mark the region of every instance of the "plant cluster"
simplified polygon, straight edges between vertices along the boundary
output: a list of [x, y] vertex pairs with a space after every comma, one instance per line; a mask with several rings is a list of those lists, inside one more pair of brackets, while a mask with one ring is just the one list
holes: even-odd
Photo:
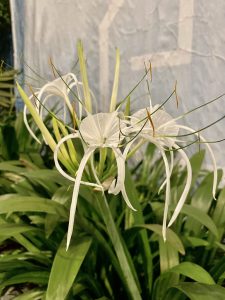
[[[222, 175], [221, 170], [217, 170], [216, 164], [211, 147], [199, 133], [205, 129], [194, 130], [177, 122], [180, 118], [172, 118], [163, 107], [174, 95], [176, 100], [176, 87], [169, 97], [161, 104], [153, 106], [149, 97], [149, 106], [134, 113], [130, 112], [132, 90], [123, 100], [117, 101], [117, 95], [119, 76], [119, 54], [118, 50], [109, 113], [92, 113], [92, 94], [88, 84], [87, 74], [82, 46], [79, 41], [78, 47], [81, 81], [72, 73], [62, 76], [52, 63], [52, 67], [57, 78], [40, 89], [33, 91], [29, 98], [18, 84], [18, 89], [25, 103], [24, 120], [29, 133], [35, 140], [29, 144], [30, 150], [25, 157], [18, 148], [18, 159], [0, 162], [0, 183], [2, 187], [0, 199], [0, 252], [0, 290], [2, 295], [12, 293], [15, 299], [45, 299], [49, 300], [78, 299], [126, 299], [179, 300], [188, 299], [198, 300], [225, 299], [225, 291], [223, 287], [225, 275], [225, 261], [223, 255], [225, 248], [223, 243], [225, 216], [225, 192], [217, 187]], [[198, 152], [189, 160], [184, 150], [191, 143], [203, 144], [209, 152], [214, 166], [213, 173], [202, 169], [202, 164], [205, 154], [203, 150]], [[46, 166], [46, 159], [43, 159], [43, 147], [52, 151], [55, 164]], [[59, 101], [54, 110], [50, 109], [50, 98]], [[136, 87], [150, 74], [151, 80], [151, 67], [149, 67]], [[138, 163], [129, 164], [129, 157], [139, 156]], [[190, 111], [200, 109], [218, 99], [214, 99]], [[142, 156], [137, 154], [140, 150], [144, 151]]]

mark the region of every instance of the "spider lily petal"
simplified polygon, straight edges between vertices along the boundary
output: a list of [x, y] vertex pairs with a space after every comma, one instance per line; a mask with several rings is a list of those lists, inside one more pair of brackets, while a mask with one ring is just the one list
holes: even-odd
[[117, 148], [113, 147], [112, 146], [113, 152], [114, 152], [117, 164], [118, 172], [117, 180], [116, 189], [113, 189], [113, 186], [115, 183], [112, 184], [108, 191], [110, 193], [117, 194], [121, 191], [123, 197], [126, 203], [132, 210], [136, 211], [136, 209], [131, 204], [127, 195], [124, 182], [125, 182], [125, 161], [123, 156], [121, 152]]
[[118, 112], [115, 112], [109, 113], [100, 113], [92, 115], [93, 114], [89, 114], [86, 118], [82, 120], [79, 130], [81, 135], [83, 139], [89, 146], [104, 147], [113, 147], [111, 146], [117, 147], [120, 142], [121, 142], [122, 138], [120, 137], [119, 124]]
[[[82, 85], [81, 84], [73, 73], [69, 73], [65, 75], [58, 78], [57, 78], [51, 82], [49, 82], [42, 87], [38, 92], [33, 93], [29, 98], [31, 100], [33, 99], [35, 103], [35, 108], [41, 119], [43, 120], [43, 110], [45, 109], [45, 105], [48, 99], [49, 99], [53, 96], [58, 96], [64, 100], [64, 120], [66, 117], [66, 107], [67, 107], [71, 115], [74, 115], [74, 111], [70, 100], [68, 95], [73, 87], [76, 86], [78, 91], [78, 85]], [[33, 138], [39, 143], [41, 143], [39, 139], [36, 136], [30, 127], [27, 120], [27, 108], [25, 104], [23, 113], [24, 115], [24, 122], [27, 129]], [[81, 111], [82, 109], [81, 104], [79, 99], [79, 106], [80, 114], [81, 116]], [[45, 138], [44, 139], [45, 143], [48, 144]]]
[[135, 139], [141, 138], [156, 145], [156, 146], [160, 151], [164, 162], [166, 174], [166, 178], [159, 190], [160, 191], [166, 183], [166, 195], [164, 211], [163, 218], [163, 230], [162, 228], [163, 239], [166, 240], [166, 235], [167, 219], [169, 207], [170, 199], [170, 179], [173, 168], [173, 152], [170, 153], [171, 160], [171, 164], [170, 168], [164, 148], [167, 148], [172, 151], [172, 148], [176, 148], [186, 163], [187, 169], [187, 181], [184, 189], [173, 214], [168, 226], [171, 226], [179, 214], [186, 199], [191, 185], [192, 175], [192, 171], [190, 163], [188, 158], [184, 151], [176, 145], [176, 138], [178, 134], [179, 130], [182, 126], [178, 125], [172, 117], [166, 112], [157, 105], [156, 106], [147, 108], [149, 114], [148, 118], [151, 118], [150, 122], [146, 122], [146, 110], [142, 109], [135, 113], [131, 118], [131, 126], [130, 128], [131, 132], [140, 132]]
[[82, 175], [86, 164], [91, 155], [95, 150], [97, 148], [89, 148], [85, 153], [81, 161], [77, 172], [74, 188], [73, 192], [71, 205], [70, 209], [70, 213], [68, 229], [67, 236], [67, 248], [65, 249], [68, 249], [71, 239], [72, 235], [75, 218], [76, 209], [79, 190], [79, 189], [81, 182]]
[[166, 196], [164, 208], [163, 221], [162, 231], [164, 242], [166, 239], [166, 224], [167, 220], [168, 212], [170, 201], [170, 170], [168, 162], [166, 155], [164, 151], [160, 146], [156, 144], [156, 145], [159, 149], [163, 158], [165, 166], [166, 174]]
[[[108, 190], [108, 192], [113, 194], [116, 195], [121, 191], [121, 183], [120, 185], [121, 180], [117, 180], [117, 181], [114, 179], [111, 184]], [[128, 153], [132, 145], [135, 141], [135, 139], [133, 140], [127, 144], [124, 150], [122, 155], [124, 160], [124, 165], [125, 163], [125, 161]], [[120, 173], [121, 175], [121, 172]]]
[[[79, 134], [77, 133], [72, 133], [74, 134], [70, 134], [61, 139], [57, 145], [54, 152], [54, 159], [55, 165], [60, 174], [69, 180], [75, 182], [76, 180], [77, 179], [67, 174], [61, 167], [58, 160], [58, 153], [60, 150], [60, 146], [65, 142], [70, 139], [80, 138]], [[89, 182], [81, 181], [80, 183], [83, 185], [91, 186], [99, 189], [103, 190], [102, 186], [101, 185]]]
[[174, 147], [178, 149], [177, 150], [181, 155], [184, 160], [185, 160], [187, 168], [187, 181], [184, 189], [180, 199], [178, 202], [174, 212], [168, 225], [169, 228], [172, 224], [173, 224], [181, 210], [186, 199], [189, 191], [190, 189], [192, 178], [192, 170], [191, 165], [189, 159], [183, 150], [181, 149], [177, 146]]
[[[28, 131], [33, 138], [40, 144], [41, 144], [41, 142], [34, 133], [29, 124], [28, 125], [27, 114], [27, 107], [25, 104], [23, 110], [23, 115], [24, 123]], [[31, 97], [28, 98], [31, 99]]]
[[[170, 151], [170, 177], [171, 175], [173, 170], [174, 162], [174, 155], [173, 151]], [[166, 185], [167, 179], [165, 179], [163, 183], [161, 185], [158, 191], [159, 194], [164, 187]]]
[[201, 139], [205, 144], [209, 152], [213, 166], [214, 177], [213, 182], [213, 187], [212, 191], [213, 197], [216, 201], [216, 192], [218, 177], [217, 171], [217, 167], [216, 160], [211, 147], [207, 142], [206, 139], [197, 133], [192, 128], [185, 126], [181, 125], [180, 128], [187, 130], [193, 133]]
[[[125, 180], [125, 159], [118, 147], [121, 140], [119, 123], [118, 112], [113, 112], [111, 113], [99, 113], [92, 116], [89, 112], [87, 117], [82, 120], [78, 132], [68, 135], [61, 139], [57, 145], [54, 152], [54, 158], [56, 167], [61, 174], [68, 179], [75, 182], [70, 211], [70, 215], [67, 239], [67, 248], [68, 250], [73, 230], [76, 207], [80, 184], [84, 184], [94, 186], [98, 191], [100, 187], [103, 192], [104, 188], [98, 178], [94, 168], [93, 162], [90, 162], [95, 179], [98, 184], [90, 183], [81, 181], [82, 175], [86, 164], [94, 151], [98, 148], [103, 148], [107, 147], [112, 149], [115, 155], [118, 171], [116, 187], [119, 190], [115, 192], [121, 192], [126, 203], [131, 209], [135, 210], [131, 204], [126, 193], [124, 182]], [[85, 142], [84, 146], [85, 152], [78, 169], [75, 178], [67, 174], [61, 167], [58, 161], [58, 153], [62, 144], [68, 140], [78, 138]], [[126, 126], [122, 123], [122, 127]]]
[[135, 210], [131, 204], [126, 193], [124, 182], [125, 180], [125, 158], [117, 147], [121, 141], [119, 126], [124, 128], [125, 124], [119, 124], [118, 113], [117, 111], [110, 113], [101, 113], [94, 115], [89, 114], [80, 124], [80, 132], [84, 140], [89, 146], [102, 147], [110, 147], [114, 152], [117, 164], [118, 171], [117, 182], [113, 181], [108, 191], [110, 193], [117, 194], [121, 192], [126, 203], [131, 209]]
[[[177, 136], [179, 131], [177, 125], [171, 116], [167, 112], [162, 109], [159, 109], [159, 105], [155, 105], [154, 107], [148, 107], [147, 109], [151, 116], [151, 120], [154, 125], [154, 135], [152, 126], [150, 122], [146, 122], [146, 109], [141, 109], [131, 116], [131, 132], [133, 127], [134, 132], [138, 132], [138, 130], [141, 130], [140, 134], [143, 138], [153, 137], [153, 140], [157, 140], [161, 145], [161, 146], [172, 147], [174, 143], [174, 138], [168, 136]], [[168, 126], [164, 126], [165, 122], [170, 124]], [[142, 126], [143, 128], [141, 131]]]
[[164, 207], [163, 220], [162, 233], [164, 241], [166, 241], [166, 236], [167, 218], [169, 209], [170, 199], [170, 184], [171, 170], [169, 166], [168, 160], [164, 150], [160, 144], [155, 141], [152, 140], [152, 138], [149, 138], [149, 141], [155, 145], [159, 150], [162, 156], [164, 162], [166, 174], [166, 181], [165, 179], [166, 185], [166, 192], [165, 203]]
[[[71, 114], [73, 111], [73, 109], [70, 101], [68, 97], [68, 95], [71, 89], [71, 85], [74, 84], [78, 85], [78, 81], [75, 75], [71, 73], [67, 74], [57, 78], [51, 82], [49, 82], [45, 85], [42, 87], [37, 96], [40, 102], [45, 101], [45, 97], [42, 96], [46, 93], [48, 93], [48, 95], [52, 95], [62, 97], [66, 104]], [[38, 110], [41, 104], [39, 102], [38, 106]]]

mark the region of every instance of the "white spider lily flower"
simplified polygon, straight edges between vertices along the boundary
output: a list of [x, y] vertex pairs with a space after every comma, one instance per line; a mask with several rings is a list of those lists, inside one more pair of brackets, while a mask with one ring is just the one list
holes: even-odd
[[[159, 150], [162, 156], [164, 162], [166, 174], [166, 178], [165, 182], [161, 185], [160, 190], [166, 185], [166, 196], [164, 209], [163, 222], [163, 228], [162, 232], [164, 240], [166, 240], [166, 236], [167, 218], [169, 208], [170, 200], [170, 179], [173, 167], [173, 152], [171, 155], [171, 163], [170, 167], [165, 151], [167, 150], [172, 151], [176, 150], [181, 156], [181, 157], [185, 162], [187, 169], [187, 178], [185, 186], [181, 196], [178, 202], [170, 222], [169, 223], [170, 227], [174, 221], [181, 210], [184, 203], [186, 199], [191, 185], [192, 177], [192, 171], [190, 162], [187, 156], [183, 150], [177, 145], [177, 138], [179, 131], [180, 126], [176, 122], [169, 114], [158, 105], [144, 109], [138, 111], [131, 116], [130, 127], [130, 133], [136, 134], [131, 143], [132, 143], [137, 139], [143, 139], [144, 141], [153, 143]], [[126, 156], [128, 152], [131, 145], [128, 144], [127, 148], [124, 152]]]
[[41, 88], [37, 96], [38, 100], [36, 100], [36, 104], [38, 109], [40, 110], [40, 112], [41, 116], [46, 102], [51, 96], [57, 96], [61, 97], [64, 101], [65, 106], [64, 111], [66, 106], [71, 114], [73, 113], [73, 108], [71, 102], [69, 98], [69, 92], [70, 94], [72, 88], [75, 86], [77, 87], [78, 96], [79, 98], [79, 91], [78, 86], [83, 83], [78, 81], [76, 75], [72, 73], [67, 74], [57, 78], [51, 82], [49, 82]]
[[[68, 73], [68, 74], [61, 76], [46, 84], [40, 89], [28, 98], [34, 102], [35, 109], [43, 120], [43, 113], [47, 101], [54, 96], [59, 97], [64, 100], [64, 120], [65, 122], [67, 109], [72, 116], [74, 112], [69, 95], [75, 85], [77, 93], [77, 98], [80, 99], [80, 93], [79, 86], [83, 84], [78, 81], [76, 75], [72, 73]], [[28, 131], [35, 140], [39, 143], [41, 143], [32, 130], [29, 125], [27, 119], [27, 108], [24, 104], [24, 121]], [[82, 113], [82, 106], [79, 101], [79, 114], [80, 120]]]
[[[115, 156], [118, 171], [117, 174], [117, 181], [116, 185], [120, 188], [115, 191], [109, 189], [110, 192], [117, 194], [120, 190], [126, 203], [131, 209], [135, 210], [131, 204], [126, 193], [124, 182], [125, 180], [125, 159], [119, 148], [121, 143], [124, 138], [120, 132], [120, 127], [124, 128], [124, 123], [121, 126], [117, 111], [113, 112], [109, 113], [88, 114], [88, 116], [81, 121], [78, 131], [63, 138], [58, 144], [54, 152], [54, 159], [57, 168], [62, 175], [71, 180], [70, 176], [63, 171], [58, 162], [58, 152], [62, 144], [69, 139], [78, 138], [83, 142], [84, 152], [83, 158], [81, 160], [75, 178], [71, 179], [75, 181], [71, 204], [68, 230], [67, 237], [67, 249], [68, 249], [73, 231], [78, 195], [83, 172], [88, 161], [94, 153], [96, 149], [107, 148], [111, 148]], [[98, 178], [96, 178], [98, 187], [100, 184]]]

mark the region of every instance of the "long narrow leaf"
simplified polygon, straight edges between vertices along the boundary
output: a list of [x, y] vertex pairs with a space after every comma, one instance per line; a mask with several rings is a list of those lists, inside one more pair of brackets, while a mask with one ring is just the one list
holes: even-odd
[[66, 252], [66, 237], [63, 241], [57, 251], [53, 264], [51, 271], [47, 290], [46, 299], [47, 300], [65, 299], [79, 271], [81, 265], [90, 247], [92, 239], [89, 237], [85, 237], [79, 238], [74, 239], [69, 248]]
[[54, 140], [46, 127], [43, 122], [41, 118], [37, 112], [36, 112], [35, 108], [31, 102], [29, 98], [17, 81], [17, 87], [22, 99], [29, 110], [35, 122], [42, 133], [45, 139], [48, 143], [53, 152], [55, 150], [56, 144]]
[[115, 69], [114, 82], [112, 92], [110, 106], [110, 112], [111, 112], [115, 111], [116, 107], [117, 99], [118, 90], [119, 78], [120, 60], [120, 55], [118, 47], [116, 50], [116, 62]]
[[131, 261], [133, 260], [127, 258], [127, 255], [129, 255], [128, 250], [126, 252], [124, 248], [126, 244], [122, 242], [122, 238], [116, 226], [112, 216], [106, 199], [104, 195], [103, 196], [99, 194], [97, 198], [96, 196], [98, 202], [101, 213], [105, 224], [107, 228], [108, 233], [111, 240], [116, 253], [127, 284], [127, 291], [129, 292], [130, 296], [133, 300], [141, 300], [141, 297], [139, 289], [137, 285], [136, 279], [137, 275], [134, 275], [132, 271], [133, 269], [130, 265]]
[[[225, 298], [225, 288], [222, 287], [218, 285], [211, 285], [199, 283], [194, 283], [182, 282], [177, 285], [173, 287], [181, 291], [182, 292], [192, 300], [224, 300]], [[163, 300], [171, 300], [171, 295], [168, 294], [166, 298]]]
[[192, 279], [200, 283], [209, 284], [215, 284], [215, 282], [209, 273], [204, 269], [200, 266], [196, 264], [189, 262], [184, 262], [170, 269], [169, 272], [174, 272], [183, 275]]
[[63, 206], [56, 202], [48, 199], [39, 197], [19, 196], [16, 194], [9, 194], [1, 196], [0, 197], [0, 214], [6, 214], [14, 212], [26, 212], [31, 211], [48, 213], [55, 214], [59, 215], [65, 219], [69, 218], [68, 217], [67, 211]]
[[[148, 240], [147, 229], [145, 230], [141, 230], [140, 233], [140, 253], [142, 253], [144, 261], [145, 278], [145, 282], [146, 288], [150, 294], [153, 280], [152, 275], [153, 270], [152, 255], [150, 245]], [[132, 220], [133, 220], [133, 224], [132, 225], [140, 224], [144, 224], [145, 222], [142, 210], [142, 208], [139, 201], [138, 200], [138, 193], [135, 187], [133, 180], [129, 171], [127, 167], [126, 172], [125, 184], [128, 196], [129, 199], [134, 206], [137, 210], [138, 211], [134, 212], [127, 208], [127, 214], [131, 214]]]
[[42, 297], [44, 293], [43, 291], [29, 291], [27, 292], [26, 292], [20, 295], [15, 297], [14, 300], [32, 300], [43, 299], [43, 297]]
[[92, 112], [92, 109], [91, 96], [88, 81], [86, 66], [84, 54], [82, 42], [80, 41], [78, 41], [77, 48], [78, 55], [80, 67], [80, 69], [83, 85], [84, 96], [85, 106], [87, 110], [87, 111]]
[[[167, 230], [166, 237], [166, 243], [169, 243], [173, 248], [179, 252], [184, 255], [185, 254], [185, 250], [181, 240], [180, 239], [176, 233], [172, 230], [168, 228]], [[162, 226], [158, 224], [144, 224], [142, 225], [137, 225], [134, 227], [143, 228], [144, 228], [152, 231], [158, 235], [160, 237], [162, 237]]]

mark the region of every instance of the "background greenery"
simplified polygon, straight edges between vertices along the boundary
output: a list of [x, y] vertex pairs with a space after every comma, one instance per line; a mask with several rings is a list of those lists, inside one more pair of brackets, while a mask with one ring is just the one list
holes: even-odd
[[[130, 199], [138, 211], [134, 212], [127, 208], [120, 196], [107, 195], [107, 206], [102, 205], [104, 200], [99, 192], [92, 192], [87, 188], [81, 188], [73, 240], [70, 250], [65, 251], [65, 240], [72, 189], [70, 183], [54, 170], [50, 152], [31, 140], [23, 124], [22, 116], [18, 115], [12, 125], [14, 131], [10, 142], [16, 146], [13, 155], [8, 148], [3, 150], [5, 144], [1, 142], [1, 153], [6, 153], [6, 157], [1, 154], [0, 171], [0, 251], [0, 290], [2, 295], [11, 293], [14, 299], [157, 299], [224, 299], [225, 293], [223, 286], [225, 275], [225, 261], [224, 256], [225, 190], [218, 190], [218, 201], [213, 200], [211, 194], [213, 174], [201, 168], [204, 156], [204, 151], [196, 153], [191, 160], [194, 175], [191, 192], [181, 214], [172, 229], [168, 229], [167, 242], [163, 242], [161, 234], [161, 224], [164, 202], [164, 193], [158, 194], [158, 189], [164, 177], [164, 169], [162, 161], [157, 159], [157, 154], [154, 147], [150, 145], [147, 149], [143, 160], [134, 167], [127, 169], [126, 184]], [[177, 163], [171, 182], [173, 202], [177, 199], [182, 190], [186, 171]], [[126, 278], [126, 271], [129, 266], [137, 290], [133, 287], [132, 278]], [[122, 247], [118, 249], [113, 234], [120, 239]], [[106, 222], [114, 228], [110, 232]], [[219, 178], [223, 174], [219, 169]], [[121, 258], [122, 253], [127, 259]]]

